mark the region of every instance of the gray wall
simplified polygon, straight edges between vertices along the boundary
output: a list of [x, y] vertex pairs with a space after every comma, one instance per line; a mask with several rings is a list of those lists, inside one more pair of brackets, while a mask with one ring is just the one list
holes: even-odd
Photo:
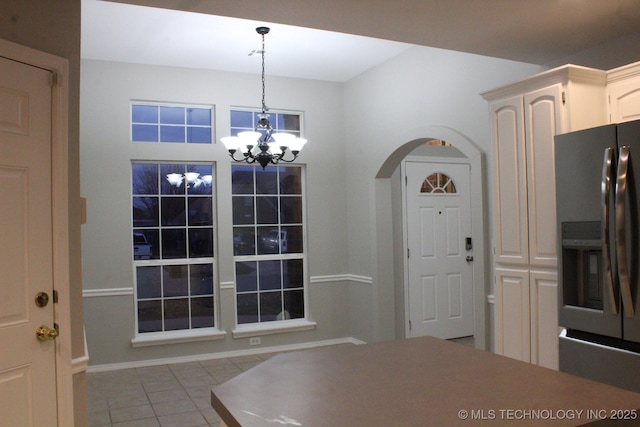
[[[398, 261], [394, 262], [393, 245], [390, 241], [385, 251], [380, 249], [394, 235], [386, 236], [390, 229], [395, 229], [392, 210], [382, 208], [393, 203], [388, 184], [380, 182], [391, 178], [376, 178], [383, 164], [399, 147], [408, 146], [417, 133], [411, 131], [418, 128], [433, 128], [433, 134], [418, 134], [423, 138], [447, 139], [448, 131], [453, 130], [470, 140], [487, 159], [486, 179], [491, 182], [493, 169], [491, 141], [487, 104], [478, 93], [535, 74], [543, 69], [539, 66], [424, 47], [414, 47], [382, 65], [363, 74], [346, 83], [345, 88], [346, 153], [351, 162], [347, 171], [349, 249], [349, 269], [351, 273], [374, 277], [373, 285], [367, 288], [353, 284], [350, 305], [351, 315], [359, 320], [352, 324], [352, 334], [365, 342], [394, 338], [394, 331], [403, 330], [393, 323], [399, 316], [386, 308], [401, 305], [393, 301], [401, 292], [393, 287], [401, 286], [394, 277]], [[490, 194], [484, 204], [486, 208], [486, 220], [490, 219]], [[479, 278], [479, 285], [483, 287], [491, 278]], [[484, 242], [486, 254], [490, 242]], [[482, 197], [477, 193], [471, 197]]]
[[[250, 348], [247, 338], [233, 339], [230, 333], [234, 326], [234, 289], [224, 289], [218, 293], [221, 320], [219, 326], [229, 333], [224, 340], [138, 348], [132, 348], [130, 341], [135, 335], [133, 295], [109, 295], [109, 290], [133, 288], [131, 243], [130, 160], [150, 158], [160, 160], [211, 161], [216, 163], [217, 227], [218, 246], [216, 253], [220, 282], [232, 282], [234, 278], [232, 251], [230, 161], [222, 143], [195, 146], [195, 154], [185, 154], [185, 146], [176, 144], [146, 144], [130, 142], [130, 100], [142, 100], [215, 105], [217, 138], [229, 134], [229, 106], [260, 106], [260, 76], [188, 69], [146, 66], [85, 60], [82, 64], [81, 111], [81, 170], [82, 194], [87, 200], [87, 224], [83, 226], [83, 277], [85, 291], [106, 290], [108, 296], [84, 297], [87, 337], [92, 365], [118, 363], [149, 359], [184, 356]], [[343, 88], [340, 84], [298, 79], [267, 77], [269, 108], [305, 111], [304, 131], [310, 142], [302, 152], [301, 162], [306, 163], [306, 177], [308, 248], [308, 273], [310, 277], [347, 274], [347, 196], [345, 183]], [[317, 323], [316, 330], [263, 336], [261, 347], [351, 337], [347, 283], [338, 281], [309, 284], [309, 318]]]
[[[448, 126], [466, 134], [485, 152], [489, 145], [488, 108], [478, 93], [535, 73], [541, 67], [434, 49], [417, 47], [345, 84], [267, 77], [269, 107], [305, 111], [305, 133], [310, 142], [302, 152], [301, 161], [307, 165], [308, 277], [352, 275], [365, 277], [363, 282], [352, 280], [312, 283], [308, 287], [310, 320], [317, 322], [316, 330], [263, 336], [262, 347], [353, 337], [366, 341], [396, 338], [402, 316], [395, 296], [403, 293], [394, 283], [394, 254], [398, 237], [393, 228], [392, 182], [374, 179], [381, 165], [392, 152], [408, 142], [400, 137], [404, 130], [427, 124]], [[134, 100], [215, 104], [217, 137], [227, 134], [229, 106], [258, 106], [260, 89], [258, 76], [210, 71], [147, 66], [86, 60], [82, 62], [81, 111], [81, 171], [82, 195], [87, 198], [87, 224], [83, 226], [83, 256], [84, 288], [89, 291], [133, 288], [130, 241], [130, 161], [150, 156], [159, 160], [192, 160], [216, 162], [218, 220], [217, 224], [219, 281], [233, 281], [230, 194], [230, 162], [221, 144], [199, 148], [195, 158], [172, 144], [134, 144], [129, 141], [129, 102]], [[248, 339], [233, 339], [229, 333], [224, 340], [138, 348], [132, 348], [130, 341], [134, 335], [134, 313], [133, 294], [83, 298], [91, 364], [107, 364], [248, 349]], [[233, 289], [220, 291], [221, 328], [229, 332], [234, 328]]]

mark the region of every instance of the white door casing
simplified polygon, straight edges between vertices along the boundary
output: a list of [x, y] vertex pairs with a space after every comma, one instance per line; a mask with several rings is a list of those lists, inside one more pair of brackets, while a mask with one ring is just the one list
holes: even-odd
[[[405, 192], [405, 203], [407, 259], [407, 301], [408, 321], [406, 337], [429, 335], [447, 339], [474, 335], [473, 298], [473, 250], [466, 247], [467, 239], [471, 237], [470, 168], [469, 164], [436, 162], [404, 161], [403, 166], [406, 179]], [[455, 193], [421, 192], [421, 188], [426, 179], [433, 174], [441, 174], [451, 179], [455, 186]]]
[[[0, 182], [0, 239], [3, 243], [0, 247], [0, 309], [0, 341], [11, 346], [11, 350], [2, 352], [0, 368], [1, 423], [7, 425], [54, 425], [57, 421], [55, 347], [53, 340], [40, 342], [36, 337], [36, 329], [42, 325], [54, 328], [52, 229], [51, 222], [51, 72], [0, 57]], [[38, 307], [35, 302], [35, 295], [44, 291], [50, 300], [44, 307]]]

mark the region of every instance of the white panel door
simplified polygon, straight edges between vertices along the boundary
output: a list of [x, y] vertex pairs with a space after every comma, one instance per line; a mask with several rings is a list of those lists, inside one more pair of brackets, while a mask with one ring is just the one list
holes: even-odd
[[557, 273], [553, 271], [536, 271], [530, 271], [531, 327], [531, 362], [548, 368], [558, 370], [559, 360], [559, 341], [558, 312], [558, 286]]
[[430, 335], [445, 339], [473, 335], [474, 331], [473, 314], [473, 284], [472, 251], [466, 248], [466, 238], [471, 236], [469, 164], [426, 163], [407, 161], [405, 165], [406, 181], [406, 197], [408, 264], [408, 296], [409, 326], [408, 337]]
[[555, 176], [554, 135], [562, 132], [561, 123], [561, 85], [559, 84], [527, 93], [524, 97], [527, 158], [528, 213], [529, 237], [529, 263], [533, 266], [556, 267], [557, 263]]
[[495, 158], [495, 219], [494, 226], [495, 262], [514, 264], [527, 264], [529, 259], [528, 245], [527, 182], [525, 132], [524, 128], [523, 99], [521, 95], [490, 104], [493, 134]]
[[[494, 353], [528, 362], [531, 362], [531, 346], [530, 339], [531, 335], [530, 306], [529, 271], [525, 269], [509, 269], [495, 268], [495, 286], [494, 290], [495, 306], [494, 310], [495, 332]], [[557, 306], [553, 306], [555, 311]]]
[[[36, 338], [36, 329], [43, 325], [54, 330], [51, 187], [51, 99], [50, 72], [6, 59], [0, 58], [0, 240], [0, 338], [3, 347], [0, 353], [0, 426], [53, 426], [57, 424], [55, 345], [53, 340], [41, 341]], [[40, 308], [36, 303], [36, 296], [40, 291], [49, 295], [49, 302]]]

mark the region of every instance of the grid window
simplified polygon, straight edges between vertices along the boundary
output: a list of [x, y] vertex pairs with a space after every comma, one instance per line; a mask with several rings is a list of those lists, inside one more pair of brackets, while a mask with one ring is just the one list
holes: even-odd
[[[269, 113], [269, 122], [271, 123], [274, 133], [281, 132], [291, 133], [297, 137], [301, 137], [301, 115], [297, 113], [279, 113]], [[249, 131], [253, 131], [260, 118], [260, 112], [249, 110], [231, 110], [231, 136], [237, 136], [238, 132]]]
[[258, 323], [280, 320], [304, 318], [304, 269], [302, 168], [298, 166], [275, 166], [264, 169], [251, 165], [232, 165], [233, 238], [236, 280], [237, 324]]
[[212, 185], [212, 164], [186, 164], [133, 162], [132, 167], [132, 195], [133, 259], [135, 269], [138, 333], [180, 330], [211, 327], [215, 327], [214, 304], [214, 213]]
[[212, 144], [212, 107], [203, 107], [147, 104], [143, 103], [134, 103], [131, 107], [131, 137], [134, 142], [188, 143], [197, 144]]

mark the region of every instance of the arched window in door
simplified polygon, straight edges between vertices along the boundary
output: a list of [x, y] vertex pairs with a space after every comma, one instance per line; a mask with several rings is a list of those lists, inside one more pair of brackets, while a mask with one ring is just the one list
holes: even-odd
[[453, 194], [457, 193], [455, 185], [450, 177], [443, 173], [437, 172], [428, 176], [423, 182], [420, 189], [420, 193], [435, 194]]

